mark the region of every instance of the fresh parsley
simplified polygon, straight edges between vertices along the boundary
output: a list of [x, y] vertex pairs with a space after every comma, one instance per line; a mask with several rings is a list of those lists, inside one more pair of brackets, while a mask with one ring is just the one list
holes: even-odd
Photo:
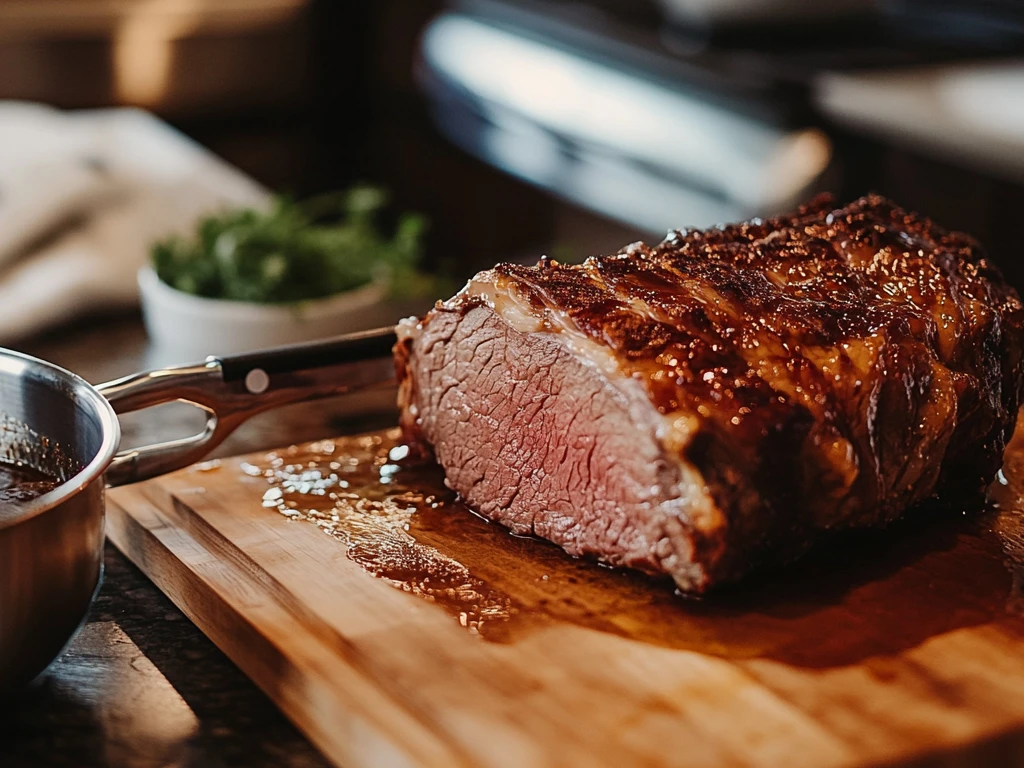
[[178, 290], [205, 297], [263, 303], [290, 303], [326, 297], [357, 288], [376, 280], [386, 281], [394, 296], [424, 295], [436, 289], [436, 279], [416, 271], [422, 255], [422, 240], [428, 223], [423, 216], [408, 213], [400, 216], [390, 238], [380, 233], [377, 218], [389, 199], [383, 189], [363, 186], [299, 202], [277, 196], [267, 212], [249, 208], [226, 211], [201, 219], [193, 237], [171, 237], [153, 245], [152, 260], [159, 279]]

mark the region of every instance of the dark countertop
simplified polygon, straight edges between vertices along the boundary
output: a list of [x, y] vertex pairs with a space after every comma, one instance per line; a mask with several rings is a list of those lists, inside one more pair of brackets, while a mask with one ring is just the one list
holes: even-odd
[[[108, 543], [103, 585], [84, 625], [59, 660], [35, 686], [1, 705], [0, 764], [6, 768], [52, 766], [140, 768], [214, 766], [325, 766], [329, 764], [258, 689], [127, 559]], [[73, 370], [95, 383], [143, 369], [152, 359], [140, 321], [134, 316], [100, 320], [23, 344], [17, 348]], [[342, 400], [325, 404], [298, 406], [259, 416], [242, 428], [216, 452], [221, 455], [243, 453], [283, 444], [385, 426], [392, 417], [378, 407], [356, 414]], [[125, 443], [136, 444], [183, 435], [203, 423], [198, 414], [182, 411], [188, 406], [170, 406], [124, 419]]]

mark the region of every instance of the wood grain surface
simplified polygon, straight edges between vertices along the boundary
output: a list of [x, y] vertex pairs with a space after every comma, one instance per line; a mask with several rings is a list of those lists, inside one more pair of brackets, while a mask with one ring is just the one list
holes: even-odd
[[1019, 489], [1024, 487], [1024, 439], [1016, 438], [987, 509], [951, 510], [935, 504], [890, 530], [833, 541], [793, 567], [765, 574], [696, 602], [678, 596], [663, 582], [574, 560], [545, 542], [519, 538], [474, 516], [449, 496], [436, 469], [403, 467], [394, 431], [220, 461], [109, 492], [108, 531], [113, 541], [244, 670], [333, 761], [343, 766], [854, 766], [899, 763], [953, 765], [1018, 764], [1024, 752], [1024, 601], [1018, 569], [1024, 561], [1024, 536]]

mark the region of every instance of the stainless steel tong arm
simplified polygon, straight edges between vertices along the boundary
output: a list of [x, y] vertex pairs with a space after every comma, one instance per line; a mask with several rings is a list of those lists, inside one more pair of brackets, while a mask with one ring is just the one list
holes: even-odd
[[205, 430], [194, 436], [118, 452], [106, 473], [109, 485], [131, 483], [178, 469], [202, 459], [243, 422], [257, 413], [289, 404], [329, 397], [395, 383], [395, 371], [392, 350], [397, 338], [391, 327], [315, 342], [230, 357], [210, 357], [206, 362], [134, 374], [97, 387], [119, 414], [176, 401], [187, 402], [207, 412]]

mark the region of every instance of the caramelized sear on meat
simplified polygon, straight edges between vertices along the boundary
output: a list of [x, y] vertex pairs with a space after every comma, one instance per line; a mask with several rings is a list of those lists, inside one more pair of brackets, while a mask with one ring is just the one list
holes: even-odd
[[573, 553], [672, 576], [682, 589], [696, 591], [737, 578], [760, 563], [792, 558], [825, 530], [883, 525], [935, 492], [970, 499], [992, 478], [1014, 425], [1021, 395], [1024, 318], [1020, 301], [975, 241], [871, 195], [838, 210], [824, 197], [790, 215], [703, 231], [677, 230], [658, 246], [635, 245], [573, 267], [545, 259], [533, 267], [504, 264], [476, 276], [463, 291], [419, 321], [402, 324], [397, 351], [404, 427], [410, 440], [432, 452], [469, 506], [521, 533], [542, 535]]

